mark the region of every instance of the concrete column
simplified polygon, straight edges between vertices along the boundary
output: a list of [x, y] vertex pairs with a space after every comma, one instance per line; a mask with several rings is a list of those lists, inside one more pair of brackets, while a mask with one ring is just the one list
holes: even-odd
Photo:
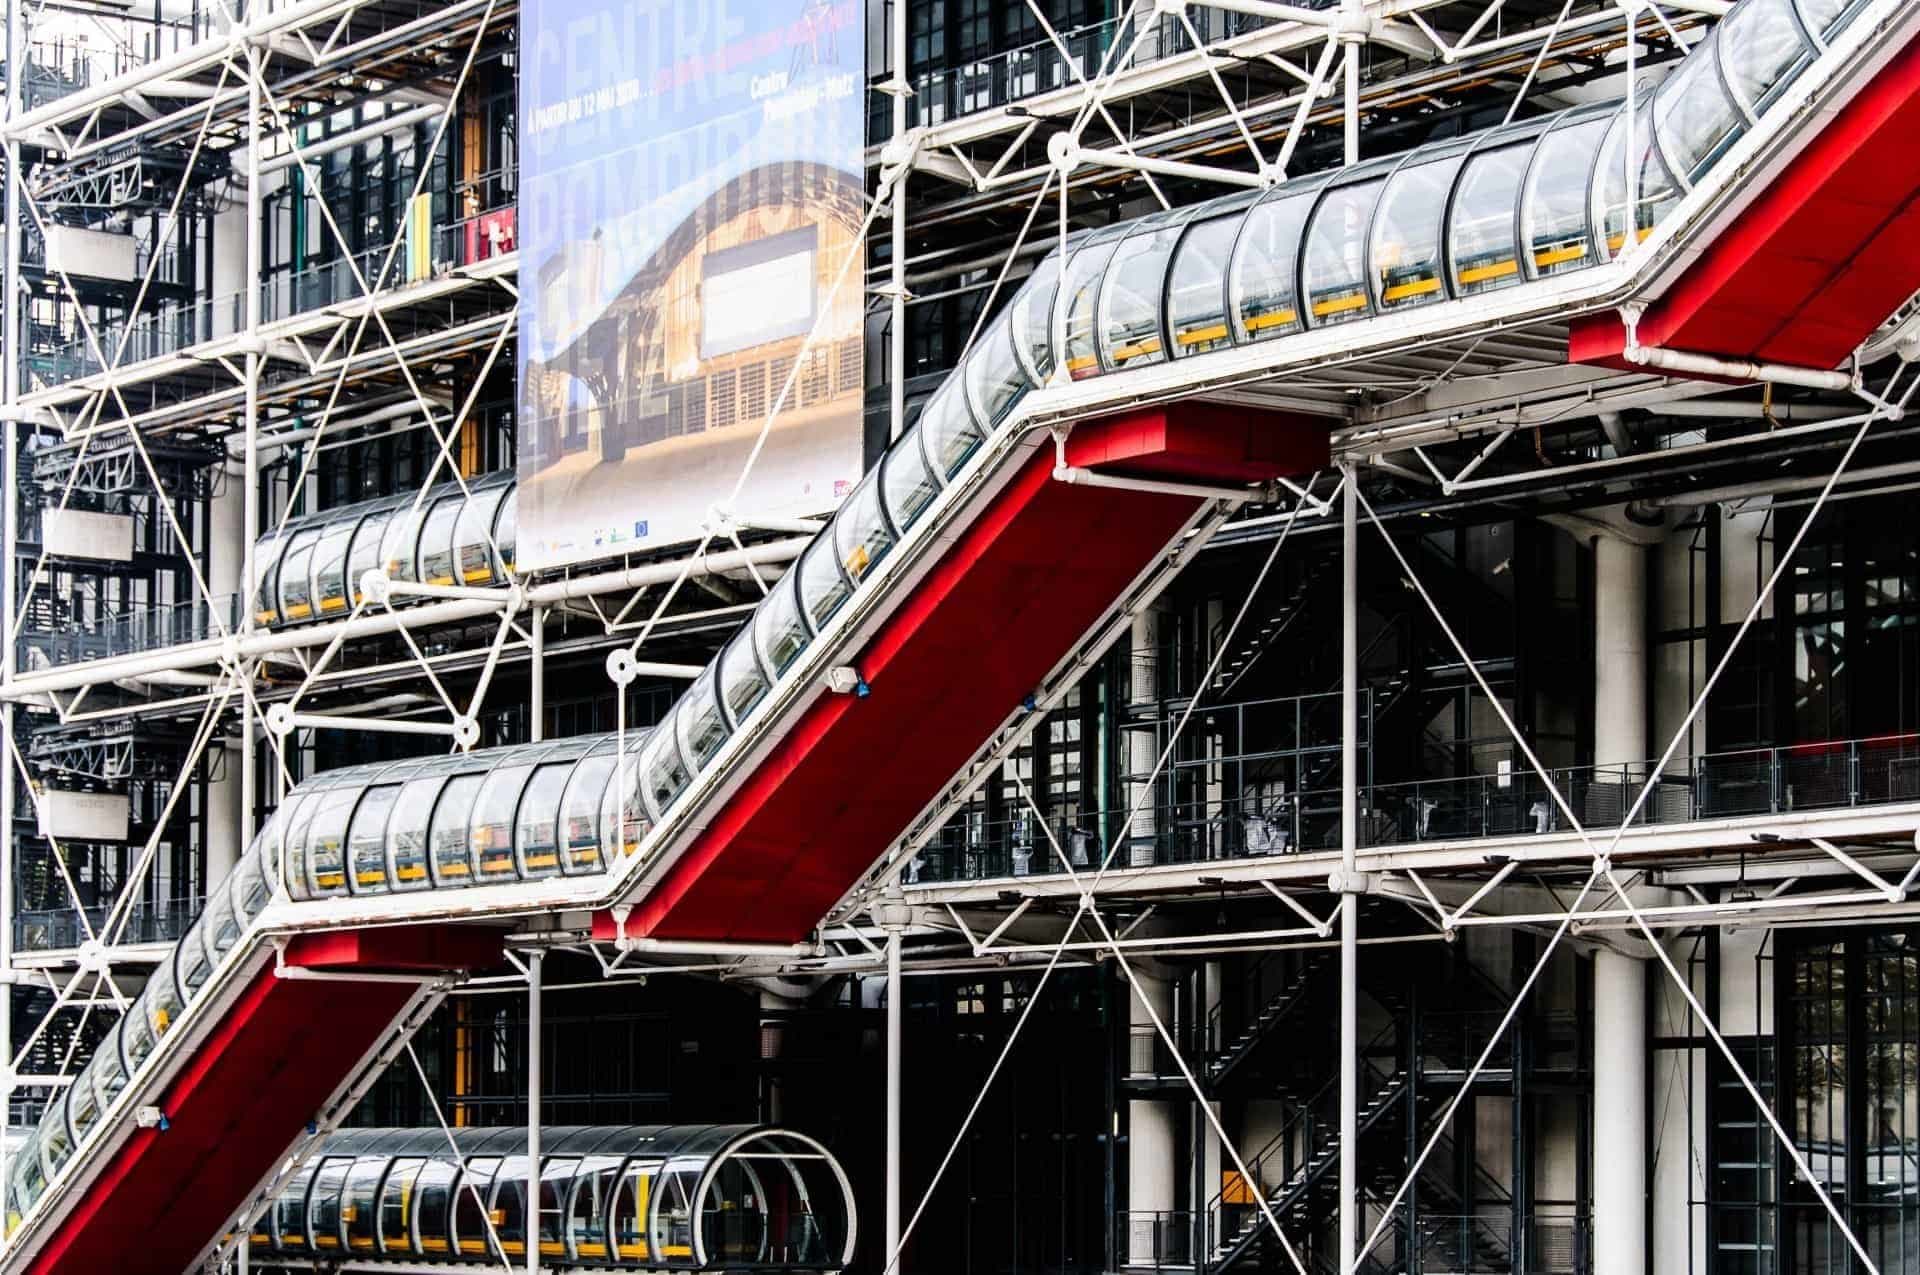
[[[1132, 1216], [1128, 1230], [1128, 1261], [1137, 1264], [1154, 1264], [1160, 1256], [1156, 1251], [1156, 1213], [1170, 1213], [1175, 1207], [1177, 1182], [1185, 1160], [1176, 1135], [1175, 1105], [1169, 1102], [1137, 1098], [1129, 1102], [1128, 1209]], [[1160, 1019], [1172, 1030], [1174, 1019], [1174, 984], [1141, 971], [1135, 966], [1136, 992], [1130, 992], [1130, 1072], [1138, 1074], [1155, 1070], [1147, 1061], [1164, 1053], [1141, 997], [1151, 1002]], [[1142, 1041], [1150, 1038], [1154, 1042], [1150, 1054]], [[1160, 1227], [1170, 1226], [1172, 1218], [1161, 1218]]]
[[[1768, 527], [1768, 510], [1759, 509], [1732, 513], [1722, 512], [1719, 533], [1719, 618], [1722, 623], [1732, 625], [1743, 619], [1773, 566], [1771, 545], [1762, 543], [1762, 534]], [[1770, 602], [1762, 607], [1761, 618], [1771, 618], [1772, 607]]]
[[1594, 1244], [1593, 1275], [1643, 1275], [1646, 1268], [1646, 1198], [1648, 1167], [1646, 1087], [1648, 1068], [1646, 1029], [1647, 995], [1643, 963], [1603, 950], [1594, 957], [1594, 1051], [1592, 1205]]
[[[240, 800], [240, 752], [238, 746], [223, 749], [225, 754], [216, 767], [217, 777], [208, 783], [206, 790], [206, 808], [203, 886], [210, 889], [222, 882], [238, 860], [242, 847]], [[216, 744], [210, 742], [207, 755], [210, 760], [214, 757]]]
[[1609, 534], [1594, 537], [1595, 569], [1595, 641], [1594, 762], [1602, 767], [1647, 760], [1646, 549]]
[[211, 286], [214, 304], [210, 318], [211, 336], [218, 337], [230, 335], [237, 330], [241, 308], [237, 301], [246, 288], [247, 219], [244, 206], [237, 205], [213, 217], [211, 255], [212, 265]]
[[[1151, 785], [1143, 781], [1153, 770], [1162, 744], [1151, 732], [1143, 730], [1126, 730], [1126, 774], [1138, 777], [1125, 784], [1126, 809], [1135, 812], [1126, 831], [1128, 842], [1127, 863], [1132, 866], [1148, 866], [1154, 861], [1157, 827], [1157, 809]], [[1129, 702], [1140, 703], [1153, 701], [1159, 693], [1159, 644], [1163, 612], [1151, 606], [1133, 618], [1130, 633], [1131, 667]]]

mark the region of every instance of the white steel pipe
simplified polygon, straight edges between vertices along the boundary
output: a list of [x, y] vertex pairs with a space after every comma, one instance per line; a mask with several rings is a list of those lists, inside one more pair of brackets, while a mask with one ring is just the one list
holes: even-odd
[[382, 137], [389, 133], [437, 118], [446, 112], [446, 104], [436, 103], [397, 112], [362, 126], [289, 151], [260, 163], [255, 175], [273, 174], [364, 142]]
[[901, 1240], [901, 1180], [902, 1040], [904, 989], [902, 979], [902, 936], [897, 929], [887, 935], [886, 1038], [885, 1221], [883, 1271], [892, 1272], [899, 1270], [899, 1248]]
[[528, 1182], [527, 1186], [526, 1269], [529, 1275], [538, 1275], [541, 1251], [539, 1240], [542, 1225], [540, 1200], [542, 1111], [543, 1091], [543, 965], [545, 953], [537, 949], [527, 953], [528, 1017], [527, 1064], [528, 1089], [527, 1140]]
[[295, 713], [286, 716], [287, 725], [293, 729], [355, 729], [378, 733], [442, 736], [454, 736], [457, 727], [451, 722], [433, 722], [322, 713]]
[[1850, 372], [1826, 371], [1783, 364], [1745, 360], [1732, 360], [1713, 356], [1630, 343], [1624, 352], [1627, 361], [1636, 365], [1687, 375], [1741, 381], [1770, 382], [1823, 390], [1846, 391], [1853, 389], [1854, 379]]
[[1128, 478], [1104, 474], [1080, 467], [1057, 465], [1053, 471], [1053, 478], [1066, 484], [1110, 489], [1138, 491], [1244, 503], [1259, 494], [1256, 490], [1161, 480]]
[[1076, 153], [1080, 160], [1111, 168], [1206, 182], [1212, 182], [1251, 188], [1262, 188], [1270, 184], [1262, 175], [1214, 166], [1175, 160], [1160, 159], [1145, 155], [1100, 148], [1079, 148]]

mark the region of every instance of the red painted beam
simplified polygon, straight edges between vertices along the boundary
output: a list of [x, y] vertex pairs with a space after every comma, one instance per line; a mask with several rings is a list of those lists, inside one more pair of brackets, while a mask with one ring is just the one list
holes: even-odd
[[[1196, 511], [1193, 497], [1069, 485], [1052, 480], [1053, 454], [1034, 456], [953, 544], [854, 661], [872, 690], [868, 696], [825, 695], [809, 707], [628, 918], [629, 936], [792, 943], [806, 934], [1018, 706]], [[1181, 404], [1075, 426], [1067, 451], [1067, 462], [1118, 471], [1228, 482], [1308, 470], [1327, 462], [1327, 424], [1195, 404]], [[615, 923], [604, 914], [596, 918], [596, 934], [612, 937]]]
[[[1920, 42], [1905, 49], [1842, 109], [1642, 318], [1638, 335], [1643, 345], [1823, 369], [1836, 367], [1898, 306], [1920, 289]], [[1579, 317], [1570, 334], [1569, 361], [1625, 368], [1625, 328], [1616, 314]]]
[[[230, 1012], [199, 1047], [157, 1103], [170, 1127], [136, 1130], [57, 1226], [28, 1269], [35, 1275], [179, 1275], [295, 1140], [346, 1076], [386, 1035], [414, 991], [407, 984], [282, 979], [269, 968], [257, 975]], [[290, 964], [335, 969], [354, 967], [356, 954], [381, 970], [442, 970], [479, 967], [499, 961], [500, 934], [466, 927], [417, 927], [303, 936], [289, 944]]]

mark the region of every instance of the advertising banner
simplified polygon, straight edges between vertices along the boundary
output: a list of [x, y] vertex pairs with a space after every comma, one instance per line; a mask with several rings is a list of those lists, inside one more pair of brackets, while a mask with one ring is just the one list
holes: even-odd
[[[519, 564], [524, 570], [558, 566], [698, 539], [720, 510], [740, 521], [827, 513], [860, 476], [863, 354], [858, 231], [862, 220], [864, 25], [860, 0], [537, 0], [522, 7], [518, 473]], [[780, 413], [768, 418], [788, 378], [793, 381]]]

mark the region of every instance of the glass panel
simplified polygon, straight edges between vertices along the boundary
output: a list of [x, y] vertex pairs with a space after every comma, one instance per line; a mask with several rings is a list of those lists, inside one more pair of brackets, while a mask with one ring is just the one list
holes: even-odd
[[561, 823], [564, 830], [563, 867], [570, 876], [604, 870], [600, 811], [615, 766], [616, 754], [610, 746], [602, 746], [584, 758], [574, 767], [562, 800]]
[[690, 781], [690, 773], [680, 757], [676, 741], [674, 724], [669, 720], [650, 732], [642, 749], [640, 763], [641, 789], [651, 811], [656, 818], [663, 813]]
[[238, 940], [240, 933], [240, 922], [234, 912], [230, 895], [222, 891], [216, 891], [210, 896], [200, 922], [203, 937], [208, 945], [209, 954], [216, 959], [224, 956]]
[[[1623, 162], [1627, 117], [1624, 109], [1615, 116], [1600, 153], [1596, 197], [1598, 205], [1594, 221], [1602, 227], [1604, 252], [1609, 257], [1619, 254], [1626, 241], [1627, 199], [1625, 166]], [[1637, 179], [1636, 241], [1644, 239], [1681, 194], [1660, 157], [1651, 128], [1652, 112], [1650, 103], [1641, 107], [1634, 123], [1634, 147], [1640, 167]]]
[[346, 889], [345, 841], [347, 825], [361, 791], [357, 785], [347, 784], [326, 789], [316, 794], [315, 808], [306, 833], [307, 884], [314, 895], [343, 894]]
[[392, 515], [383, 535], [380, 551], [387, 575], [393, 580], [418, 581], [418, 537], [424, 514], [424, 501], [420, 504], [410, 505]]
[[631, 1161], [622, 1172], [610, 1215], [610, 1229], [618, 1258], [623, 1259], [651, 1260], [651, 1252], [647, 1227], [653, 1187], [660, 1167], [660, 1161]]
[[1542, 138], [1528, 176], [1522, 211], [1523, 238], [1527, 248], [1526, 268], [1531, 279], [1584, 268], [1596, 260], [1590, 227], [1589, 198], [1595, 153], [1611, 117], [1601, 116], [1570, 127], [1554, 129]]
[[266, 626], [279, 621], [279, 607], [277, 585], [278, 567], [281, 556], [288, 543], [287, 537], [277, 532], [270, 532], [255, 544], [255, 578], [258, 583], [253, 592], [256, 622]]
[[721, 712], [713, 684], [714, 666], [710, 666], [692, 683], [673, 716], [680, 735], [679, 740], [682, 754], [695, 773], [715, 755], [728, 737], [729, 729]]
[[35, 1133], [44, 1170], [51, 1180], [70, 1158], [73, 1147], [66, 1117], [67, 1095], [63, 1092], [48, 1106]]
[[456, 525], [455, 540], [460, 583], [479, 586], [494, 583], [498, 577], [491, 540], [492, 524], [508, 489], [503, 486], [474, 493], [464, 505]]
[[417, 1235], [417, 1252], [423, 1256], [449, 1253], [452, 1246], [451, 1210], [457, 1173], [453, 1166], [443, 1161], [429, 1160], [419, 1173], [413, 1227]]
[[205, 949], [198, 920], [176, 946], [175, 963], [176, 980], [186, 996], [190, 998], [203, 986], [211, 972], [212, 967]]
[[517, 487], [505, 497], [495, 524], [494, 539], [502, 563], [510, 574], [517, 570]]
[[1865, 0], [1801, 0], [1800, 7], [1810, 26], [1824, 38], [1831, 38], [1854, 16]]
[[1729, 97], [1719, 77], [1714, 36], [1695, 48], [1654, 92], [1653, 115], [1667, 154], [1689, 182], [1697, 179], [1743, 133], [1746, 123], [1738, 107]]
[[346, 1157], [335, 1157], [322, 1162], [314, 1179], [307, 1201], [308, 1239], [316, 1251], [337, 1251], [341, 1246], [341, 1191], [354, 1160]]
[[1305, 219], [1313, 203], [1311, 192], [1276, 200], [1263, 200], [1250, 214], [1234, 255], [1229, 282], [1237, 339], [1244, 342], [1283, 335], [1301, 330], [1294, 285], [1295, 267]]
[[567, 1200], [575, 1171], [580, 1165], [580, 1159], [572, 1157], [554, 1157], [542, 1165], [539, 1176], [540, 1185], [534, 1233], [543, 1255], [562, 1256], [566, 1251], [562, 1244], [563, 1220]]
[[1003, 315], [986, 328], [965, 358], [962, 368], [975, 413], [992, 428], [1002, 421], [1029, 387], [1024, 371], [1016, 358], [1007, 318]]
[[1385, 184], [1381, 178], [1337, 188], [1326, 195], [1315, 213], [1305, 241], [1302, 277], [1311, 325], [1321, 327], [1366, 317], [1370, 312], [1365, 256], [1370, 216]]
[[1055, 365], [1052, 344], [1051, 314], [1059, 280], [1059, 258], [1057, 250], [1045, 259], [1018, 293], [1010, 308], [1013, 336], [1016, 352], [1033, 384], [1042, 384], [1052, 375]]
[[870, 470], [846, 500], [833, 520], [832, 526], [841, 565], [856, 584], [885, 556], [895, 539], [881, 512], [879, 474]]
[[358, 1252], [375, 1251], [379, 1219], [376, 1198], [382, 1179], [391, 1161], [387, 1155], [361, 1156], [351, 1167], [344, 1187], [341, 1217], [349, 1249]]
[[355, 893], [385, 893], [389, 886], [387, 868], [387, 823], [402, 787], [396, 784], [370, 788], [354, 813], [348, 837], [348, 847], [352, 887]]
[[[600, 825], [605, 836], [605, 831], [619, 825], [614, 844], [618, 846], [623, 857], [637, 852], [651, 826], [640, 798], [642, 763], [639, 753], [650, 733], [631, 741], [624, 759], [617, 758], [608, 786], [603, 794], [600, 812]], [[624, 813], [616, 817], [615, 806], [618, 801]]]
[[1455, 194], [1451, 225], [1451, 264], [1455, 292], [1463, 296], [1496, 290], [1522, 281], [1516, 241], [1517, 214], [1521, 188], [1533, 147], [1528, 142], [1479, 152], [1470, 159]]
[[307, 528], [293, 534], [279, 572], [278, 591], [281, 619], [286, 622], [305, 620], [313, 616], [310, 569], [313, 550], [319, 535], [319, 528]]
[[84, 1070], [69, 1090], [68, 1122], [76, 1140], [83, 1140], [96, 1123], [102, 1110], [93, 1080]]
[[650, 1231], [655, 1258], [666, 1266], [690, 1266], [693, 1262], [693, 1202], [690, 1195], [696, 1189], [702, 1166], [701, 1162], [675, 1161], [660, 1176], [657, 1185], [653, 1221]]
[[851, 594], [852, 587], [843, 574], [837, 561], [832, 532], [815, 537], [803, 554], [798, 570], [800, 596], [817, 634]]
[[1090, 242], [1075, 252], [1069, 263], [1062, 295], [1065, 362], [1070, 378], [1077, 380], [1097, 375], [1101, 371], [1096, 344], [1096, 303], [1101, 281], [1118, 245], [1117, 238], [1097, 243]]
[[1446, 299], [1441, 276], [1442, 230], [1450, 193], [1464, 157], [1454, 156], [1436, 161], [1409, 165], [1398, 170], [1387, 183], [1371, 230], [1371, 258], [1378, 305], [1385, 311], [1408, 308]]
[[1154, 364], [1167, 359], [1161, 328], [1169, 259], [1182, 231], [1178, 225], [1138, 231], [1123, 241], [1113, 257], [1099, 301], [1100, 314], [1098, 326], [1105, 365], [1114, 370]]
[[478, 880], [512, 880], [516, 874], [513, 841], [513, 823], [517, 806], [527, 780], [533, 769], [530, 763], [498, 766], [487, 776], [473, 811], [471, 826], [471, 841]]
[[350, 515], [325, 527], [317, 543], [312, 558], [313, 587], [312, 595], [319, 614], [328, 615], [345, 613], [349, 605], [346, 593], [346, 558], [348, 547], [359, 521], [357, 517]]
[[957, 472], [983, 440], [984, 435], [974, 421], [956, 378], [949, 377], [928, 403], [917, 424], [923, 448], [930, 465], [937, 473], [949, 478]]
[[232, 898], [237, 916], [248, 922], [263, 910], [271, 896], [271, 889], [265, 877], [261, 857], [254, 855], [245, 855], [237, 863], [225, 882]]
[[456, 492], [436, 502], [424, 523], [419, 542], [419, 561], [423, 582], [432, 585], [450, 585], [455, 583], [453, 560], [453, 533], [467, 499]]
[[361, 521], [355, 533], [347, 556], [346, 583], [351, 595], [351, 603], [357, 606], [363, 599], [361, 585], [365, 574], [380, 564], [379, 546], [392, 511], [383, 511], [370, 514]]
[[489, 1219], [483, 1213], [485, 1202], [490, 1198], [492, 1178], [500, 1163], [497, 1157], [480, 1157], [470, 1160], [453, 1196], [454, 1234], [458, 1253], [466, 1254], [488, 1254], [494, 1251], [489, 1238]]
[[427, 1162], [420, 1159], [407, 1158], [396, 1160], [381, 1190], [379, 1232], [382, 1252], [402, 1254], [414, 1254], [412, 1234], [413, 1211], [421, 1190], [417, 1185]]
[[508, 1255], [525, 1253], [527, 1179], [529, 1162], [525, 1156], [511, 1156], [504, 1161], [496, 1175], [491, 1202], [494, 1227], [501, 1247]]
[[92, 1077], [98, 1101], [104, 1111], [124, 1089], [127, 1082], [120, 1041], [123, 1020], [108, 1031], [96, 1047], [94, 1057], [85, 1072]]
[[136, 1074], [152, 1052], [157, 1042], [153, 1034], [151, 1016], [148, 1010], [146, 994], [144, 992], [130, 1004], [123, 1021], [120, 1036], [124, 1064], [129, 1076]]
[[1809, 63], [1813, 54], [1792, 11], [1792, 0], [1747, 0], [1727, 13], [1716, 33], [1727, 77], [1735, 91], [1756, 114], [1770, 104], [1777, 89], [1785, 85]]
[[575, 768], [571, 760], [543, 764], [535, 770], [520, 802], [517, 818], [516, 847], [522, 876], [528, 880], [559, 874], [558, 822], [561, 802], [568, 782]]
[[777, 583], [769, 595], [758, 606], [753, 616], [754, 636], [762, 659], [777, 677], [785, 671], [810, 642], [810, 636], [801, 618], [795, 593], [797, 573], [790, 573]]
[[306, 1203], [309, 1189], [318, 1166], [310, 1162], [297, 1171], [295, 1176], [276, 1198], [270, 1211], [275, 1247], [282, 1251], [302, 1251], [308, 1248], [306, 1230]]
[[717, 661], [718, 674], [727, 711], [736, 724], [741, 723], [768, 691], [768, 682], [761, 670], [753, 648], [750, 623], [735, 634]]
[[1173, 339], [1172, 352], [1175, 358], [1225, 347], [1231, 343], [1226, 314], [1225, 282], [1233, 245], [1244, 219], [1237, 214], [1202, 221], [1190, 227], [1176, 250], [1168, 279], [1167, 305]]
[[882, 484], [887, 509], [895, 526], [903, 531], [909, 529], [938, 493], [939, 484], [928, 467], [915, 428], [888, 450], [882, 461]]
[[164, 968], [157, 968], [155, 974], [149, 979], [144, 998], [151, 1018], [156, 1038], [164, 1037], [178, 1019], [183, 1003], [177, 986]]
[[435, 806], [429, 836], [433, 884], [461, 886], [471, 883], [474, 870], [468, 819], [483, 780], [480, 774], [463, 774], [448, 781]]
[[588, 1156], [573, 1177], [572, 1191], [566, 1207], [566, 1231], [567, 1257], [602, 1262], [609, 1257], [608, 1219], [621, 1159], [616, 1156]]
[[393, 868], [392, 887], [396, 890], [424, 889], [430, 886], [428, 863], [428, 828], [438, 791], [447, 781], [443, 775], [417, 777], [403, 786], [387, 831]]

